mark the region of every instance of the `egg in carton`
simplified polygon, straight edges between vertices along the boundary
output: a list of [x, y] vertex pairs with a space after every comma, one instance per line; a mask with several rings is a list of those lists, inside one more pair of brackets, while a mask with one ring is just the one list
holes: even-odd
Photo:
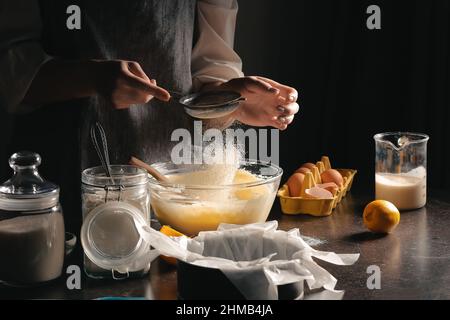
[[280, 200], [281, 208], [283, 213], [291, 215], [302, 214], [306, 214], [314, 216], [329, 216], [336, 207], [350, 190], [353, 182], [354, 177], [357, 171], [352, 169], [335, 169], [342, 177], [342, 182], [338, 184], [327, 182], [332, 179], [327, 177], [327, 181], [322, 181], [322, 174], [328, 170], [332, 169], [330, 161], [327, 156], [323, 156], [315, 165], [309, 164], [308, 170], [299, 170], [304, 176], [304, 177], [298, 192], [299, 196], [295, 197], [290, 196], [290, 191], [287, 183], [281, 187], [277, 194]]

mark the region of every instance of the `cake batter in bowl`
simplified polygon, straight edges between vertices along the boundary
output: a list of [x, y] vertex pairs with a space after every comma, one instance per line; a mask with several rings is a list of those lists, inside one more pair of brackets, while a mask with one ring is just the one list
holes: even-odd
[[152, 166], [170, 179], [170, 183], [159, 182], [155, 179], [150, 179], [151, 201], [151, 206], [154, 214], [162, 224], [167, 225], [189, 236], [197, 235], [201, 231], [216, 230], [219, 224], [223, 223], [236, 224], [245, 224], [265, 222], [271, 210], [279, 185], [283, 170], [277, 166], [266, 162], [252, 160], [241, 161], [238, 168], [225, 165], [179, 165], [169, 162], [153, 164]]

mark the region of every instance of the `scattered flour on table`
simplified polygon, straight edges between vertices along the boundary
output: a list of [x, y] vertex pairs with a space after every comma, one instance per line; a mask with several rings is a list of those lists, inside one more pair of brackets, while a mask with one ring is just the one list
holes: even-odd
[[312, 247], [321, 245], [327, 243], [327, 241], [325, 240], [320, 239], [306, 236], [302, 235], [303, 240], [309, 245]]

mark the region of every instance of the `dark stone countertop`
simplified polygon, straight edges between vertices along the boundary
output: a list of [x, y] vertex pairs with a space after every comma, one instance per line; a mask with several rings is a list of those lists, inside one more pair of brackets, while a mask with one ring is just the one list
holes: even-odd
[[[345, 198], [330, 217], [318, 218], [306, 216], [289, 216], [281, 214], [277, 200], [269, 219], [278, 219], [280, 229], [299, 228], [303, 235], [325, 240], [317, 249], [342, 253], [361, 253], [360, 259], [354, 266], [336, 266], [322, 262], [318, 262], [338, 279], [336, 288], [345, 290], [344, 299], [450, 299], [450, 192], [430, 192], [427, 207], [418, 210], [402, 213], [400, 225], [392, 234], [384, 236], [377, 235], [367, 232], [362, 222], [362, 212], [365, 205], [370, 201], [369, 197], [350, 194]], [[122, 297], [145, 297], [164, 300], [177, 298], [176, 268], [167, 265], [161, 261], [156, 261], [152, 266], [150, 275], [142, 279], [135, 279], [120, 281], [107, 281], [93, 280], [83, 277], [81, 290], [68, 290], [65, 283], [68, 276], [64, 274], [60, 279], [42, 286], [30, 288], [12, 288], [0, 285], [0, 299], [92, 299], [109, 296]], [[369, 290], [366, 283], [369, 276], [366, 269], [373, 264], [381, 269], [381, 290]], [[81, 266], [81, 252], [79, 247], [66, 264], [77, 264]]]

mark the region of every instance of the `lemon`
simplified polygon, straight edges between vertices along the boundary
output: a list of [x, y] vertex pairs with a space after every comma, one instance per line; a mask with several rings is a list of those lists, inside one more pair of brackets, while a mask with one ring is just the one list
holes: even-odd
[[[174, 237], [178, 237], [183, 236], [183, 234], [170, 227], [171, 226], [164, 225], [160, 230], [160, 232], [168, 236]], [[169, 264], [174, 265], [176, 265], [176, 258], [161, 255], [160, 258]]]
[[172, 228], [170, 226], [164, 225], [160, 230], [160, 232], [168, 236], [177, 237], [183, 236], [183, 234]]
[[390, 202], [383, 200], [377, 200], [368, 204], [365, 208], [363, 214], [363, 221], [365, 226], [371, 231], [377, 233], [390, 233], [396, 228], [400, 221], [400, 213], [396, 206]]

